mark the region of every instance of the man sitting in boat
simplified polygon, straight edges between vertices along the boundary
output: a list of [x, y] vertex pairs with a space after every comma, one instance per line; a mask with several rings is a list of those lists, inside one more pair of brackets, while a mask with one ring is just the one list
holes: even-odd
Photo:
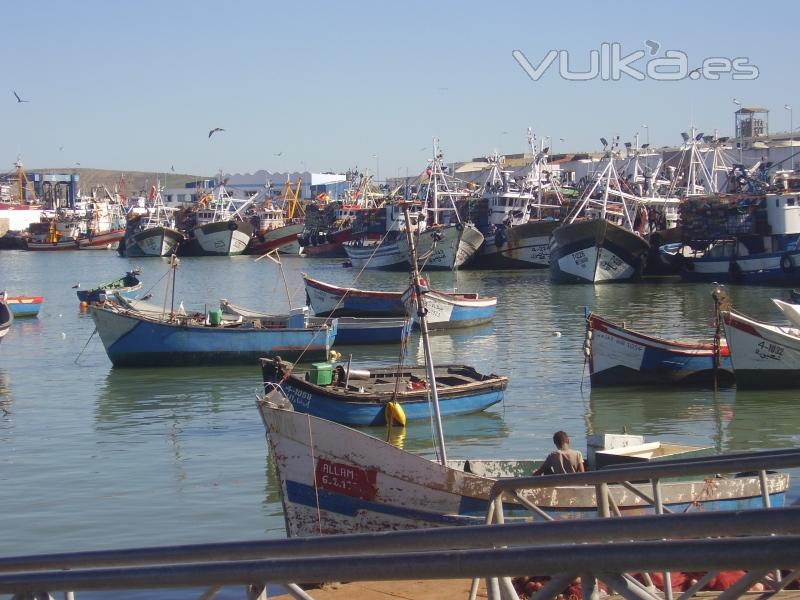
[[552, 474], [564, 474], [580, 472], [584, 472], [584, 462], [581, 452], [574, 450], [569, 447], [569, 438], [566, 432], [562, 431], [557, 431], [553, 436], [554, 443], [558, 450], [550, 453], [542, 465], [533, 472], [533, 475]]

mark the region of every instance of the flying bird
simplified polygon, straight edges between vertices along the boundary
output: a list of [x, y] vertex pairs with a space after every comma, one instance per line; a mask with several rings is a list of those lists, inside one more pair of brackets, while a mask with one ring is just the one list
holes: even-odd
[[76, 289], [80, 288], [80, 283], [78, 283], [73, 286], [72, 285], [72, 289]]
[[175, 172], [175, 169], [173, 164], [171, 167], [171, 171], [174, 172]]
[[14, 95], [18, 103], [29, 102], [29, 100], [24, 100], [20, 98], [20, 96], [15, 92], [17, 91], [13, 91], [13, 95]]
[[59, 146], [59, 151], [62, 151], [63, 150], [63, 146]]
[[275, 153], [274, 156], [282, 156], [283, 152], [281, 151], [282, 152]]
[[209, 139], [214, 133], [219, 132], [225, 131], [225, 129], [221, 128], [217, 127], [219, 128], [215, 128], [209, 131], [208, 136]]

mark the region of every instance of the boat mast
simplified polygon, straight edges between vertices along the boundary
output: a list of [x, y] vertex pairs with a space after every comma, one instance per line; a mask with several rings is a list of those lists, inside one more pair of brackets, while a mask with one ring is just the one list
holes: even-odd
[[[411, 284], [413, 288], [423, 345], [425, 363], [431, 395], [434, 413], [436, 439], [438, 446], [440, 463], [445, 467], [447, 459], [435, 375], [431, 354], [426, 316], [427, 311], [424, 305], [423, 290], [417, 260], [416, 249], [412, 232], [410, 227], [406, 227], [406, 234], [409, 246], [412, 270], [411, 277]], [[402, 202], [402, 206], [405, 222], [410, 223], [408, 203]]]

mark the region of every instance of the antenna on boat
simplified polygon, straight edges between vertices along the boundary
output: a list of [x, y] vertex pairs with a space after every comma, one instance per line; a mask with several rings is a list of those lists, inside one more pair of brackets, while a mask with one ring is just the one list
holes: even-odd
[[[414, 239], [410, 227], [406, 227], [406, 234], [408, 241], [412, 268], [411, 279], [422, 338], [425, 362], [435, 419], [435, 429], [436, 437], [439, 448], [439, 455], [440, 463], [445, 466], [447, 460], [435, 375], [431, 354], [426, 316], [427, 311], [425, 307], [423, 293], [427, 291], [427, 284], [423, 287], [420, 276]], [[402, 206], [405, 222], [410, 223], [408, 203], [402, 202]]]

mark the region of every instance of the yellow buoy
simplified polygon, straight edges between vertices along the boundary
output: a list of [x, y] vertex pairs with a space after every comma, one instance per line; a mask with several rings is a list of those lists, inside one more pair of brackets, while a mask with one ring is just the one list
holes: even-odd
[[391, 426], [393, 423], [404, 428], [406, 424], [406, 415], [400, 403], [394, 401], [386, 403], [385, 414], [386, 423]]

